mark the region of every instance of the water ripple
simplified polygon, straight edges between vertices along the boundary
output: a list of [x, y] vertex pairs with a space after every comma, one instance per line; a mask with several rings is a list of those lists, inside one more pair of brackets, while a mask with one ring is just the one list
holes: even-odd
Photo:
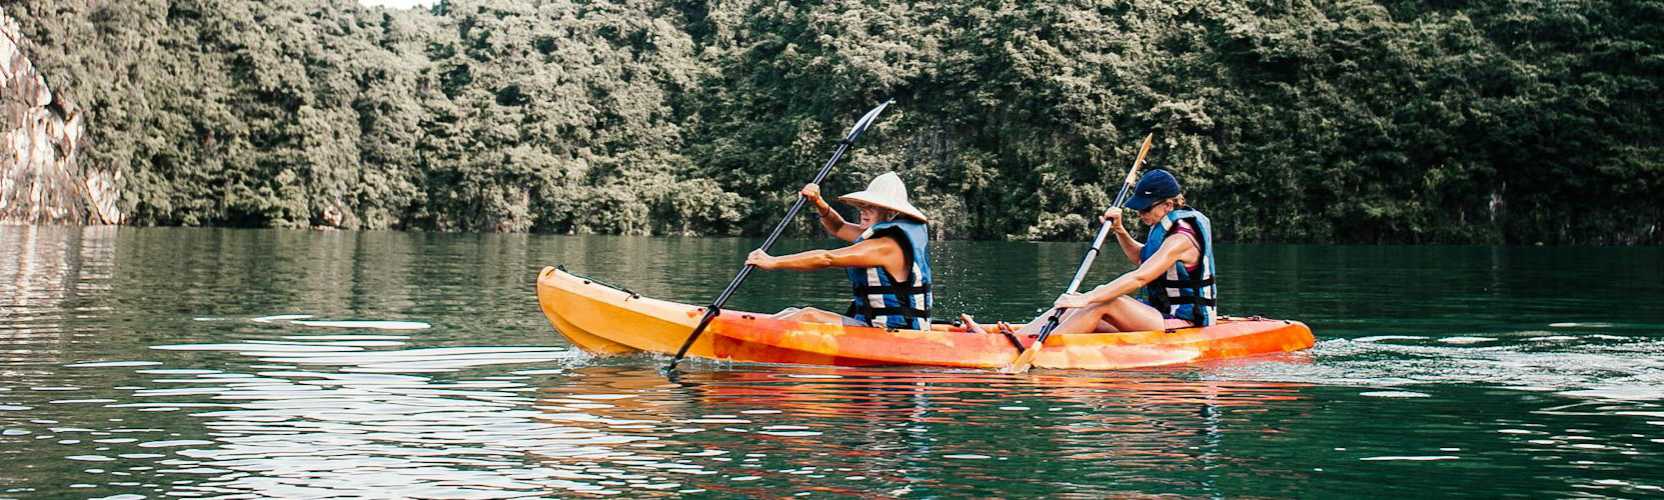
[[[1462, 496], [1656, 496], [1664, 441], [1659, 296], [1657, 251], [1580, 249], [1561, 262], [1526, 249], [1445, 249], [1428, 255], [1405, 249], [1223, 246], [1221, 275], [1233, 284], [1225, 308], [1307, 320], [1322, 340], [1312, 352], [1177, 368], [1106, 373], [1047, 371], [1015, 377], [976, 370], [850, 369], [692, 363], [674, 383], [656, 372], [662, 357], [588, 357], [557, 340], [529, 294], [536, 268], [556, 261], [628, 283], [646, 296], [703, 301], [732, 275], [732, 263], [754, 240], [169, 229], [0, 228], [0, 468], [0, 497], [655, 497], [691, 495], [723, 497], [1221, 497]], [[1079, 245], [941, 242], [942, 306], [993, 317], [1020, 317], [1070, 277], [1060, 262], [1078, 262]], [[768, 311], [796, 302], [831, 304], [845, 293], [816, 274], [764, 273], [751, 278], [731, 306]], [[1624, 276], [1610, 289], [1581, 290], [1575, 297], [1542, 285], [1591, 276]], [[1014, 269], [1033, 280], [1008, 280]]]

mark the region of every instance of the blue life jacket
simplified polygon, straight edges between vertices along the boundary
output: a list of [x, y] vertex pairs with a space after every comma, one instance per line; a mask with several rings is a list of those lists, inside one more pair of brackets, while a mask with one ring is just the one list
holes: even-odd
[[925, 330], [929, 328], [930, 311], [933, 305], [932, 282], [928, 248], [928, 233], [926, 224], [911, 219], [899, 218], [895, 220], [877, 223], [868, 228], [855, 242], [859, 242], [875, 237], [893, 237], [903, 250], [906, 258], [910, 263], [910, 276], [904, 281], [892, 276], [884, 267], [850, 268], [848, 273], [852, 286], [853, 299], [848, 315], [857, 320], [876, 327], [915, 330]]
[[1194, 273], [1186, 269], [1183, 262], [1177, 262], [1162, 276], [1144, 286], [1145, 302], [1156, 308], [1166, 317], [1186, 320], [1197, 326], [1208, 326], [1215, 322], [1217, 292], [1215, 282], [1213, 250], [1211, 239], [1211, 224], [1207, 217], [1195, 210], [1185, 207], [1173, 210], [1156, 225], [1151, 228], [1140, 255], [1140, 262], [1146, 261], [1157, 252], [1176, 223], [1182, 220], [1199, 232], [1200, 265]]

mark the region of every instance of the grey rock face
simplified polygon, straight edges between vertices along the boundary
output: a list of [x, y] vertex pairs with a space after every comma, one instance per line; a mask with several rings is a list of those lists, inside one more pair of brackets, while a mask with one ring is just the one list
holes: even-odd
[[27, 55], [28, 41], [23, 38], [17, 23], [0, 8], [0, 223], [19, 224], [119, 224], [122, 216], [117, 205], [122, 181], [119, 174], [84, 166], [79, 161], [83, 151], [90, 146], [81, 109], [64, 96], [53, 93], [44, 76], [39, 74]]

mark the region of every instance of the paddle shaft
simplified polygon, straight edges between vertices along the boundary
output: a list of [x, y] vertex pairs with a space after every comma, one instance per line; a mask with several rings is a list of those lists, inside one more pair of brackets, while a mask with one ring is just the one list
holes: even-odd
[[[1055, 308], [1036, 339], [1028, 348], [1023, 350], [1012, 364], [1006, 368], [1006, 372], [1020, 372], [1026, 370], [1048, 337], [1059, 326], [1063, 308]], [[1097, 234], [1068, 288], [1067, 293], [1071, 294], [1078, 293], [1078, 289], [1092, 265], [1104, 241], [1112, 229], [1111, 222], [1106, 220]], [[1133, 181], [1150, 148], [1153, 137], [1153, 132], [1145, 138], [1135, 161], [1130, 169], [1112, 206], [1115, 209], [1121, 209], [1133, 185]]]
[[[1112, 230], [1112, 224], [1106, 221], [1101, 227], [1069, 286], [1067, 293], [1071, 294], [1078, 293], [1078, 289], [1091, 267], [1105, 240]], [[1042, 343], [1059, 324], [1062, 312], [1062, 308], [1056, 308], [1037, 338], [1035, 343]], [[1124, 184], [1113, 205], [1117, 209], [1121, 208], [1129, 191], [1132, 186]]]
[[[707, 308], [699, 323], [678, 350], [668, 366], [666, 371], [674, 371], [678, 363], [715, 317], [719, 314], [722, 307], [756, 266], [748, 264], [741, 269], [730, 283]], [[819, 171], [811, 182], [819, 185], [849, 148], [871, 123], [881, 111], [894, 102], [893, 99], [881, 104], [863, 116]], [[785, 229], [801, 210], [808, 199], [800, 194], [783, 219], [774, 228], [760, 248], [766, 252], [776, 241]]]

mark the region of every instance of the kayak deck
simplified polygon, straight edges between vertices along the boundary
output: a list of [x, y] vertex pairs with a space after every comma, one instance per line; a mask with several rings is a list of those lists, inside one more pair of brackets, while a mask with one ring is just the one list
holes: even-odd
[[[1011, 337], [957, 328], [919, 331], [778, 320], [762, 314], [724, 309], [688, 351], [691, 356], [726, 361], [847, 366], [914, 365], [975, 368], [1000, 368], [1012, 362], [1019, 352]], [[1315, 341], [1307, 325], [1292, 321], [1256, 319], [1222, 319], [1218, 324], [1204, 328], [1112, 333], [1053, 333], [1033, 363], [1035, 367], [1104, 370], [1180, 364], [1296, 351], [1311, 347]], [[541, 308], [555, 329], [579, 348], [600, 356], [645, 352], [674, 354], [704, 314], [703, 307], [649, 298], [547, 266], [538, 274], [537, 291]], [[1027, 346], [1033, 337], [1015, 339]]]

